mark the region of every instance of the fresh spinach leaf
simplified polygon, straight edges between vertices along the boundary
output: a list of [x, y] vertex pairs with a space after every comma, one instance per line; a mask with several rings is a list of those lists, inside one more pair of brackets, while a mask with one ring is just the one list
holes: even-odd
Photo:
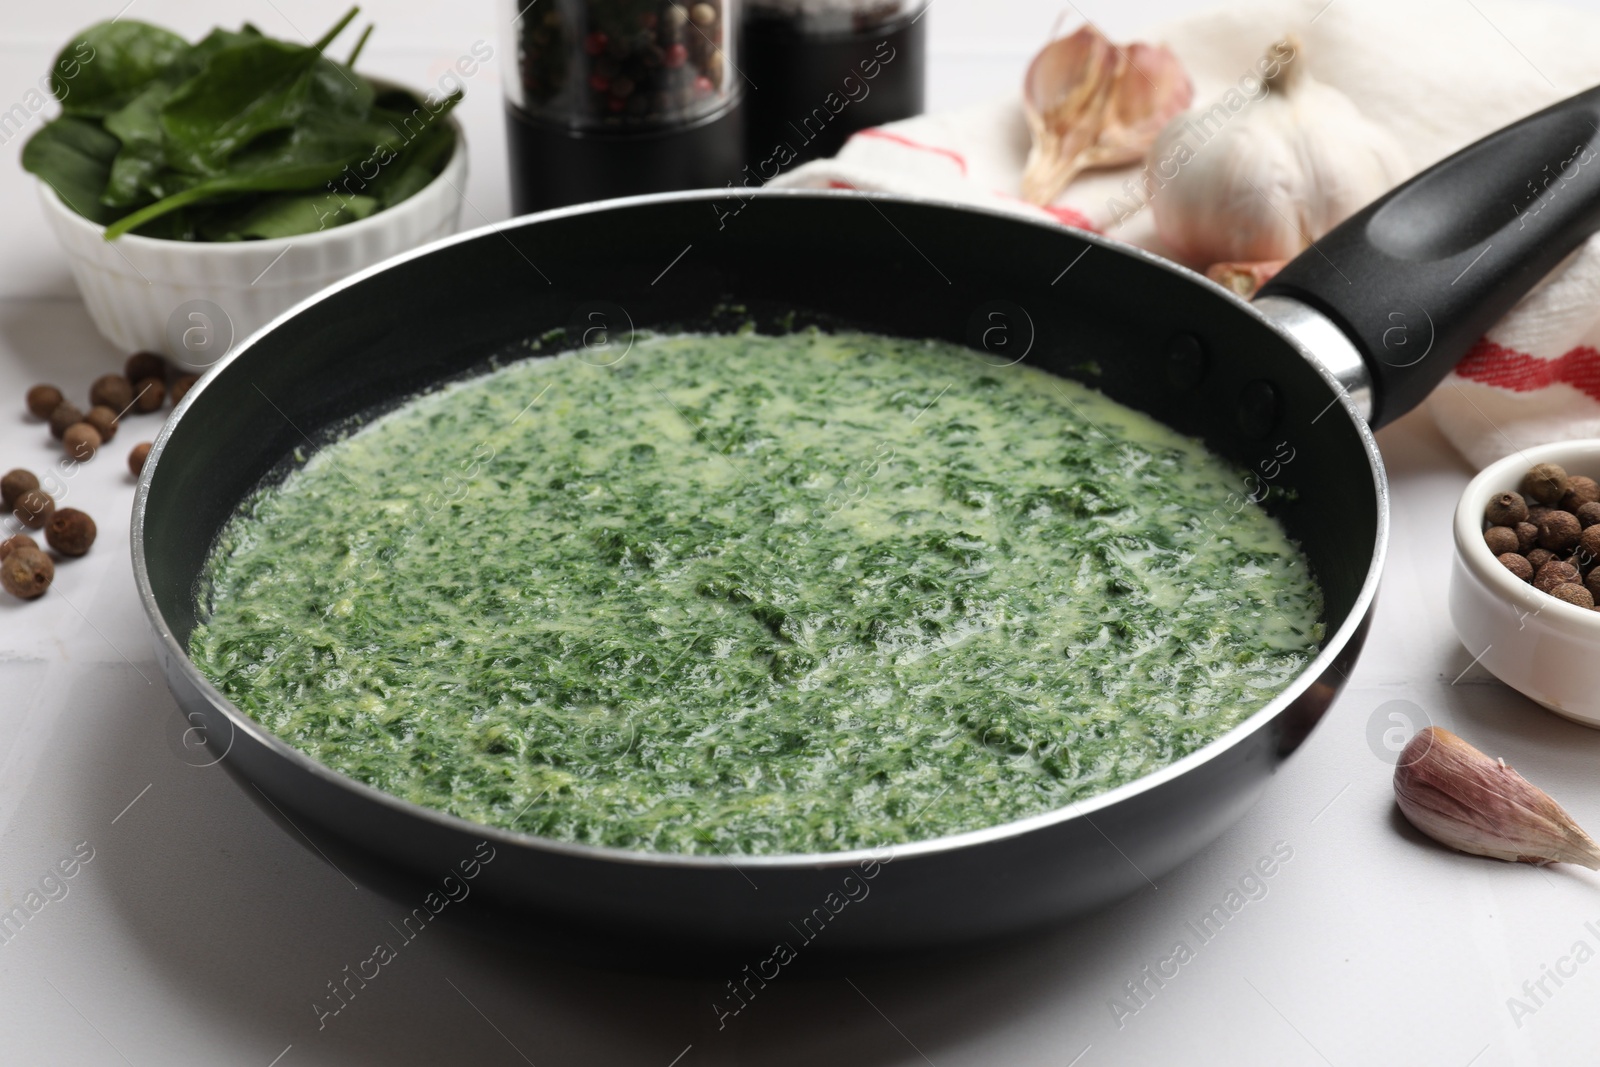
[[160, 123], [160, 110], [174, 90], [160, 79], [152, 82], [126, 106], [104, 118], [104, 129], [119, 139], [121, 148], [111, 169], [108, 184], [100, 199], [108, 207], [131, 208], [176, 192], [176, 188], [163, 189], [161, 174], [166, 162], [164, 140]]
[[51, 71], [52, 89], [67, 115], [100, 118], [120, 109], [148, 83], [177, 60], [191, 46], [179, 36], [159, 27], [129, 19], [98, 23], [77, 36], [58, 55]]
[[92, 121], [72, 116], [62, 116], [47, 124], [28, 141], [22, 152], [22, 166], [46, 182], [69, 208], [93, 222], [104, 224], [115, 218], [117, 213], [100, 202], [101, 191], [105, 188], [112, 165], [120, 146], [119, 140]]
[[263, 134], [292, 127], [305, 112], [309, 101], [309, 84], [304, 75], [320, 57], [309, 48], [269, 39], [260, 39], [229, 48], [213, 57], [202, 72], [182, 85], [164, 105], [159, 121], [168, 143], [168, 157], [173, 166], [198, 174], [216, 174], [224, 168], [229, 157]]
[[367, 196], [342, 197], [334, 193], [322, 191], [314, 193], [285, 193], [260, 198], [250, 209], [230, 214], [202, 231], [206, 240], [273, 239], [311, 233], [368, 217], [384, 206], [375, 198]]

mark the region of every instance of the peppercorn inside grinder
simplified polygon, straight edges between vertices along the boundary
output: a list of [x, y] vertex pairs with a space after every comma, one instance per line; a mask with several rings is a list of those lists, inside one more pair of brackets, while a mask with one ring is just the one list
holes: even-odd
[[[1523, 496], [1524, 478], [1538, 464], [1556, 464], [1568, 474], [1600, 479], [1600, 439], [1584, 439], [1526, 448], [1485, 468], [1467, 485], [1453, 519], [1454, 555], [1448, 597], [1449, 615], [1467, 655], [1503, 682], [1560, 716], [1593, 727], [1600, 727], [1600, 609], [1582, 606], [1582, 597], [1560, 598], [1561, 587], [1523, 578], [1503, 557], [1517, 553], [1507, 545], [1492, 545], [1493, 535], [1507, 529], [1499, 516], [1486, 532], [1487, 513], [1509, 494], [1531, 511], [1545, 501]], [[1542, 552], [1535, 541], [1522, 558], [1559, 565], [1565, 553]], [[1560, 532], [1552, 521], [1539, 529], [1548, 537]]]
[[748, 175], [768, 180], [789, 166], [834, 155], [858, 131], [920, 114], [925, 109], [927, 0], [744, 0], [742, 65], [753, 84], [746, 101], [746, 157]]
[[509, 0], [503, 7], [513, 28], [517, 64], [506, 73], [507, 121], [513, 209], [519, 214], [591, 200], [688, 188], [722, 187], [739, 177], [743, 139], [743, 87], [736, 63], [738, 0], [545, 0], [535, 5]]

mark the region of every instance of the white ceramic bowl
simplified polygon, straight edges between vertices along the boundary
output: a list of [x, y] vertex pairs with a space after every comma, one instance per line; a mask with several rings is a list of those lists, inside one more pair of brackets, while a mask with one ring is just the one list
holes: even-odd
[[1584, 439], [1524, 449], [1483, 469], [1469, 484], [1459, 501], [1454, 520], [1455, 555], [1449, 593], [1449, 610], [1455, 630], [1469, 653], [1495, 676], [1553, 712], [1586, 725], [1600, 727], [1600, 611], [1581, 608], [1552, 598], [1512, 575], [1490, 551], [1482, 536], [1483, 512], [1489, 500], [1504, 491], [1515, 491], [1528, 467], [1545, 461], [1559, 464], [1571, 474], [1600, 475], [1600, 439]]
[[110, 243], [103, 239], [103, 228], [70, 210], [46, 183], [38, 182], [44, 213], [64, 252], [91, 318], [100, 333], [124, 351], [158, 351], [199, 372], [219, 359], [235, 344], [305, 298], [345, 276], [457, 230], [467, 174], [467, 150], [461, 126], [451, 117], [457, 140], [451, 160], [430, 185], [394, 207], [353, 223], [290, 238], [236, 242], [187, 242], [126, 235]]

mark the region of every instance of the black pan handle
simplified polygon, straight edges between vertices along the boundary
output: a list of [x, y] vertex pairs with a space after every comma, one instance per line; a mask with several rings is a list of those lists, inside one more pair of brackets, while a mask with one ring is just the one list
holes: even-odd
[[1354, 343], [1372, 375], [1375, 396], [1371, 424], [1376, 429], [1417, 406], [1493, 324], [1591, 234], [1600, 229], [1600, 90], [1600, 86], [1572, 97], [1486, 137], [1412, 178], [1335, 228], [1292, 261], [1261, 290], [1260, 296], [1284, 296], [1309, 304], [1333, 321]]

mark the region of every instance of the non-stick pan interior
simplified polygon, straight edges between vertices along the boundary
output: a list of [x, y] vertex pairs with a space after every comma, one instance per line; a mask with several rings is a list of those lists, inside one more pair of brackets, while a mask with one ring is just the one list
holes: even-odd
[[[627, 328], [734, 328], [751, 319], [769, 331], [815, 322], [907, 336], [957, 340], [982, 350], [999, 372], [1017, 358], [1092, 385], [1206, 443], [1243, 467], [1239, 496], [1262, 495], [1307, 552], [1325, 593], [1330, 634], [1346, 619], [1371, 565], [1379, 526], [1375, 475], [1358, 431], [1326, 382], [1282, 338], [1221, 292], [1147, 258], [1092, 243], [1068, 230], [940, 205], [828, 195], [706, 194], [525, 219], [420, 254], [334, 291], [260, 335], [202, 389], [171, 433], [149, 484], [143, 538], [149, 578], [161, 613], [180, 644], [194, 626], [196, 580], [214, 536], [243, 497], [296, 450], [309, 451], [328, 427], [484, 364], [553, 329], [567, 330], [567, 345], [620, 338]], [[1204, 520], [1225, 531], [1231, 511]]]

